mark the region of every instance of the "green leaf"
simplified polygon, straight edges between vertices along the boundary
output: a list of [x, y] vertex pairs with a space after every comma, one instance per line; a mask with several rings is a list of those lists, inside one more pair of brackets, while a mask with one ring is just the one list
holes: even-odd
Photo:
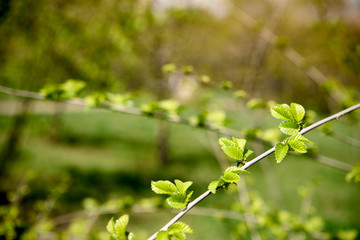
[[296, 141], [300, 141], [305, 143], [309, 143], [312, 144], [312, 142], [302, 135], [300, 134], [296, 134], [298, 135], [294, 135], [286, 139], [285, 141], [291, 141], [295, 140]]
[[128, 224], [129, 220], [129, 215], [125, 214], [115, 221], [115, 225], [114, 226], [116, 235], [120, 237], [125, 235], [126, 228]]
[[348, 182], [352, 182], [356, 183], [360, 182], [360, 165], [356, 165], [352, 167], [351, 171], [347, 173], [346, 177], [346, 181]]
[[64, 83], [60, 85], [60, 89], [62, 89], [65, 93], [65, 98], [72, 98], [77, 97], [79, 93], [86, 85], [86, 83], [82, 81], [70, 79]]
[[193, 193], [193, 191], [192, 191], [186, 195], [186, 204], [190, 202], [190, 199]]
[[179, 221], [180, 222], [177, 222], [170, 226], [168, 230], [171, 231], [176, 232], [180, 232], [192, 234], [194, 233], [193, 229], [191, 229], [191, 227], [183, 222]]
[[238, 144], [242, 145], [244, 141], [240, 141], [240, 139], [233, 138], [236, 139], [236, 143], [228, 139], [224, 138], [220, 138], [219, 141], [220, 146], [221, 144], [221, 148], [228, 157], [238, 160], [244, 159], [243, 158], [244, 149], [240, 148]]
[[223, 172], [226, 173], [232, 173], [236, 174], [247, 173], [249, 174], [249, 172], [239, 167], [233, 166], [229, 167]]
[[286, 122], [282, 122], [279, 126], [279, 129], [284, 133], [290, 135], [295, 135], [299, 133], [300, 127], [296, 122], [292, 121], [284, 121]]
[[186, 207], [187, 203], [187, 196], [185, 196], [181, 194], [175, 194], [177, 195], [172, 195], [172, 196], [166, 199], [167, 203], [169, 204], [171, 208], [177, 209], [181, 209]]
[[178, 101], [171, 99], [166, 99], [168, 100], [163, 100], [158, 103], [158, 107], [172, 114], [177, 114], [177, 112], [180, 106], [180, 103]]
[[136, 240], [135, 235], [131, 232], [130, 232], [127, 237], [128, 237], [128, 240]]
[[178, 190], [181, 194], [185, 194], [187, 190], [187, 189], [194, 183], [190, 181], [184, 182], [181, 181], [176, 179], [175, 181], [174, 181]]
[[159, 110], [159, 106], [157, 102], [150, 102], [148, 103], [142, 104], [140, 107], [141, 111], [146, 114], [151, 115], [155, 114], [156, 111]]
[[169, 236], [168, 237], [168, 232], [166, 231], [159, 231], [156, 237], [156, 240], [168, 240]]
[[239, 148], [244, 149], [246, 142], [246, 140], [244, 139], [240, 139], [233, 137], [232, 138], [234, 143], [236, 143]]
[[304, 118], [305, 114], [305, 110], [303, 106], [299, 104], [294, 103], [291, 103], [290, 107], [291, 105], [292, 114], [297, 122], [303, 121], [301, 120]]
[[293, 141], [288, 141], [288, 143], [291, 147], [291, 148], [297, 152], [302, 153], [306, 153], [307, 151], [307, 146], [303, 142], [295, 140], [291, 140]]
[[221, 147], [221, 148], [226, 155], [231, 158], [238, 160], [242, 160], [243, 158], [243, 154], [244, 150], [239, 148], [235, 146], [226, 146]]
[[216, 111], [211, 111], [209, 112], [207, 117], [207, 121], [215, 125], [220, 126], [224, 126], [224, 125], [226, 121], [226, 112], [222, 110], [214, 110]]
[[261, 99], [253, 98], [255, 99], [251, 99], [246, 103], [248, 104], [246, 104], [249, 109], [254, 109], [265, 108], [266, 106], [266, 102], [265, 102]]
[[234, 144], [233, 141], [230, 140], [226, 138], [220, 138], [219, 140], [219, 144], [222, 146], [229, 146]]
[[211, 80], [209, 76], [207, 75], [201, 75], [200, 77], [200, 81], [203, 83], [209, 83]]
[[90, 107], [101, 107], [105, 99], [105, 95], [103, 93], [99, 93], [97, 92], [91, 95], [86, 96], [84, 100], [86, 104]]
[[291, 120], [293, 119], [291, 108], [286, 104], [277, 104], [272, 107], [271, 108], [271, 112], [272, 116], [278, 119]]
[[208, 189], [211, 193], [215, 194], [219, 183], [219, 181], [213, 181], [208, 185]]
[[182, 69], [183, 73], [187, 74], [191, 74], [194, 70], [193, 66], [183, 66]]
[[254, 153], [252, 150], [246, 149], [245, 150], [244, 159], [247, 159], [250, 155]]
[[176, 239], [174, 240], [186, 240], [186, 237], [185, 233], [181, 232], [175, 232], [170, 235]]
[[106, 228], [109, 233], [114, 234], [115, 234], [115, 233], [114, 218], [112, 217], [107, 224]]
[[167, 64], [166, 64], [162, 66], [162, 69], [163, 73], [170, 73], [175, 71], [176, 69], [176, 65], [171, 63]]
[[228, 81], [224, 81], [221, 83], [222, 89], [227, 90], [231, 88], [232, 88], [233, 85], [232, 82]]
[[163, 181], [162, 180], [160, 181], [152, 181], [151, 183], [151, 187], [152, 191], [153, 191], [157, 194], [168, 194], [170, 195], [179, 193], [178, 192], [178, 190], [174, 184], [167, 180]]
[[238, 174], [233, 173], [229, 172], [225, 172], [223, 176], [222, 177], [223, 180], [228, 183], [235, 183], [239, 181], [240, 180], [240, 176], [239, 178]]
[[275, 147], [275, 156], [278, 164], [279, 163], [284, 159], [284, 157], [287, 155], [289, 147], [287, 144], [278, 143]]

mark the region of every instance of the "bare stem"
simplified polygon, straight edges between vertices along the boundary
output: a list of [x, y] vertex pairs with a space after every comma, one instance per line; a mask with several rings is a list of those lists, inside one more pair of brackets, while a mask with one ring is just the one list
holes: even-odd
[[[197, 204], [210, 195], [211, 193], [210, 191], [206, 191], [201, 195], [189, 204], [184, 210], [180, 212], [171, 220], [163, 227], [157, 232], [152, 235], [152, 236], [147, 239], [150, 240], [154, 240], [156, 237], [158, 232], [161, 231], [166, 231], [168, 228], [170, 226], [176, 222], [195, 206]], [[304, 134], [328, 122], [333, 120], [338, 119], [342, 116], [347, 114], [355, 110], [360, 108], [360, 103], [341, 111], [328, 117], [313, 124], [299, 132], [299, 134]], [[242, 168], [244, 170], [248, 168], [266, 157], [271, 154], [275, 151], [275, 147], [273, 147], [257, 157], [250, 161], [245, 164]]]

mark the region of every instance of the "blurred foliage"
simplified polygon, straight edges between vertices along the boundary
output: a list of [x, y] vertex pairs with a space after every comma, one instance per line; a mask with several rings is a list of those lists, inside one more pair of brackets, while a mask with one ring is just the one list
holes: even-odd
[[[171, 8], [164, 12], [153, 11], [152, 7], [159, 3], [155, 1], [143, 1], [139, 0], [123, 1], [110, 0], [105, 2], [99, 2], [79, 0], [75, 1], [57, 1], [4, 0], [1, 4], [0, 39], [0, 83], [7, 86], [31, 90], [40, 88], [46, 84], [59, 83], [69, 78], [82, 80], [88, 83], [91, 89], [99, 91], [119, 91], [125, 88], [150, 91], [162, 96], [169, 94], [161, 72], [174, 71], [174, 64], [182, 66], [182, 71], [186, 74], [192, 73], [195, 67], [201, 73], [206, 73], [205, 81], [211, 80], [221, 83], [225, 89], [233, 87], [240, 89], [244, 87], [243, 77], [247, 72], [256, 67], [256, 73], [251, 81], [257, 86], [253, 89], [244, 89], [253, 97], [271, 98], [280, 101], [290, 98], [303, 103], [312, 104], [318, 107], [329, 107], [324, 102], [326, 95], [320, 94], [322, 88], [307, 77], [304, 71], [283, 57], [282, 48], [290, 46], [299, 51], [306, 60], [308, 66], [316, 65], [326, 76], [336, 78], [337, 85], [355, 89], [360, 87], [359, 78], [360, 61], [359, 50], [360, 31], [355, 21], [347, 21], [342, 14], [346, 5], [345, 1], [320, 1], [301, 0], [295, 1], [281, 17], [276, 32], [280, 36], [274, 46], [270, 44], [265, 52], [257, 57], [261, 64], [254, 66], [248, 61], [254, 53], [259, 32], [266, 26], [267, 18], [272, 18], [271, 12], [275, 12], [278, 6], [262, 0], [257, 0], [252, 3], [240, 2], [229, 8], [227, 15], [219, 18], [203, 10], [194, 8], [186, 9]], [[249, 29], [236, 16], [245, 10], [258, 21], [258, 30]], [[308, 18], [301, 23], [297, 14], [291, 14], [298, 8], [298, 12], [307, 11]], [[358, 91], [353, 90], [353, 94], [358, 97]]]

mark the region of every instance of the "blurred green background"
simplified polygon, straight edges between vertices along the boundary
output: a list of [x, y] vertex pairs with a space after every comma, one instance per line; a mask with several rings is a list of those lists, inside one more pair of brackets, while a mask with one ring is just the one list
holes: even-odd
[[[227, 113], [229, 128], [240, 130], [251, 128], [275, 128], [279, 122], [271, 118], [268, 109], [248, 110], [249, 98], [301, 103], [306, 109], [316, 110], [318, 119], [358, 101], [360, 85], [360, 7], [358, 1], [344, 0], [309, 0], [201, 1], [111, 0], [102, 1], [68, 0], [0, 0], [0, 86], [37, 92], [47, 84], [59, 84], [68, 79], [78, 79], [87, 83], [86, 92], [132, 92], [135, 107], [149, 100], [176, 98], [186, 107], [182, 116], [187, 117], [201, 109], [222, 110]], [[82, 107], [47, 102], [30, 101], [0, 93], [1, 221], [0, 239], [108, 239], [105, 228], [110, 217], [130, 212], [130, 230], [141, 239], [148, 237], [168, 221], [175, 214], [169, 210], [131, 211], [125, 208], [144, 199], [157, 206], [158, 200], [150, 187], [151, 180], [176, 179], [193, 182], [194, 197], [205, 191], [209, 182], [217, 179], [221, 172], [217, 151], [217, 134], [203, 129], [169, 123], [144, 116], [135, 116], [102, 110], [85, 111]], [[358, 184], [345, 182], [346, 172], [316, 163], [308, 157], [291, 155], [279, 166], [272, 155], [250, 169], [251, 175], [244, 177], [250, 196], [260, 196], [265, 206], [299, 214], [305, 201], [298, 193], [304, 185], [312, 189], [310, 213], [323, 217], [326, 232], [336, 233], [340, 230], [354, 229], [360, 232], [359, 211], [360, 190]], [[184, 221], [196, 231], [189, 239], [244, 239], [256, 239], [251, 236], [238, 234], [240, 220], [230, 220], [220, 216], [194, 215], [185, 216]], [[193, 66], [195, 75], [209, 77], [212, 85], [219, 86], [228, 81], [232, 83], [232, 88], [246, 91], [248, 99], [235, 100], [229, 91], [197, 84], [174, 91], [173, 81], [182, 81], [181, 76], [170, 76], [162, 71], [164, 64], [173, 63], [180, 69], [184, 66]], [[307, 134], [319, 149], [318, 154], [353, 165], [359, 163], [360, 149], [317, 131]], [[205, 199], [199, 206], [206, 208], [234, 209], [235, 190], [231, 189]], [[360, 139], [359, 115], [331, 124], [334, 131], [355, 139]], [[112, 206], [122, 206], [120, 211], [106, 211], [95, 218], [89, 213], [112, 200]], [[265, 148], [252, 141], [250, 146], [258, 156]]]

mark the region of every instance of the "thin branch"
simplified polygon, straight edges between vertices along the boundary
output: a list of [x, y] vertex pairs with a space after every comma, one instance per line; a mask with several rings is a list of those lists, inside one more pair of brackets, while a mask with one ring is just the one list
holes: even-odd
[[[163, 227], [157, 232], [155, 232], [152, 236], [147, 239], [149, 240], [154, 240], [156, 237], [159, 231], [166, 231], [168, 228], [170, 226], [176, 222], [181, 218], [196, 205], [211, 194], [211, 192], [210, 191], [206, 191], [201, 195], [193, 201], [189, 203], [187, 207], [182, 211], [180, 212], [171, 220]], [[353, 106], [335, 114], [328, 117], [313, 124], [299, 132], [299, 134], [304, 134], [328, 122], [333, 120], [338, 119], [342, 116], [347, 114], [355, 110], [360, 108], [360, 103], [358, 104]], [[241, 169], [245, 170], [266, 157], [271, 154], [275, 151], [275, 146], [267, 151], [260, 155], [254, 159], [246, 163]]]
[[[0, 85], [0, 92], [14, 96], [22, 97], [27, 98], [38, 100], [45, 100], [44, 96], [36, 92], [27, 91], [9, 88]], [[136, 108], [126, 107], [109, 103], [105, 103], [102, 107], [104, 109], [126, 114], [141, 116], [145, 117], [147, 115], [143, 115], [140, 110]], [[221, 127], [223, 128], [217, 128], [205, 126], [204, 129], [209, 131], [218, 133], [229, 136], [244, 137], [244, 133], [233, 129], [227, 128]], [[197, 127], [193, 125], [186, 119], [174, 118], [166, 118], [166, 119], [162, 116], [154, 116], [154, 118], [165, 120], [171, 123], [180, 124], [192, 127]], [[85, 107], [86, 103], [82, 99], [78, 98], [63, 100], [60, 102], [63, 103], [75, 105]], [[317, 162], [337, 168], [341, 170], [348, 169], [348, 166], [342, 166], [341, 163], [337, 164], [333, 164], [333, 162], [324, 160], [320, 155], [321, 160], [317, 159]], [[258, 138], [256, 140], [262, 144], [267, 143], [263, 140]]]
[[[300, 69], [304, 71], [306, 75], [318, 85], [323, 84], [328, 78], [316, 67], [307, 63], [305, 59], [300, 53], [290, 46], [287, 46], [283, 49], [284, 55], [286, 58]], [[250, 29], [254, 29], [258, 25], [258, 21], [239, 7], [237, 6], [233, 6], [237, 8], [237, 13], [235, 16], [236, 20], [243, 24]], [[271, 29], [267, 27], [263, 27], [259, 34], [260, 37], [270, 44], [275, 45], [279, 36], [274, 33]], [[341, 101], [341, 96], [334, 92], [330, 92], [330, 96], [338, 103], [342, 102]]]
[[[252, 53], [250, 59], [250, 66], [245, 73], [243, 83], [244, 89], [248, 89], [253, 90], [255, 81], [253, 80], [256, 76], [256, 74], [255, 69], [259, 69], [266, 53], [270, 40], [271, 42], [271, 37], [267, 37], [270, 35], [265, 35], [265, 38], [261, 38], [261, 37], [258, 39], [253, 52]], [[289, 1], [287, 0], [281, 4], [275, 4], [276, 9], [275, 10], [270, 17], [267, 28], [273, 31], [277, 26], [284, 13]]]
[[360, 140], [353, 138], [350, 137], [342, 134], [340, 133], [334, 132], [328, 135], [330, 135], [331, 136], [338, 140], [339, 140], [350, 145], [355, 147], [360, 148]]
[[[133, 115], [140, 116], [148, 117], [152, 117], [157, 119], [166, 120], [167, 122], [190, 126], [195, 128], [199, 128], [186, 119], [178, 117], [174, 117], [170, 116], [166, 117], [162, 115], [156, 115], [152, 116], [144, 115], [141, 110], [137, 108], [121, 106], [121, 105], [112, 104], [108, 102], [104, 102], [100, 108], [101, 109], [111, 110], [111, 111]], [[35, 92], [28, 91], [9, 88], [8, 87], [0, 86], [0, 93], [4, 93], [9, 95], [21, 97], [38, 100], [47, 100], [42, 94]], [[220, 133], [225, 135], [241, 137], [245, 135], [242, 132], [232, 129], [224, 127], [218, 128], [210, 125], [206, 125], [208, 126], [202, 127], [206, 130]], [[61, 103], [66, 103], [74, 105], [86, 107], [88, 105], [82, 99], [78, 98], [74, 98], [72, 99], [62, 100]]]
[[352, 167], [352, 165], [336, 160], [325, 156], [319, 155], [317, 156], [316, 156], [314, 160], [324, 165], [328, 166], [345, 171], [346, 172], [347, 172], [351, 171]]

